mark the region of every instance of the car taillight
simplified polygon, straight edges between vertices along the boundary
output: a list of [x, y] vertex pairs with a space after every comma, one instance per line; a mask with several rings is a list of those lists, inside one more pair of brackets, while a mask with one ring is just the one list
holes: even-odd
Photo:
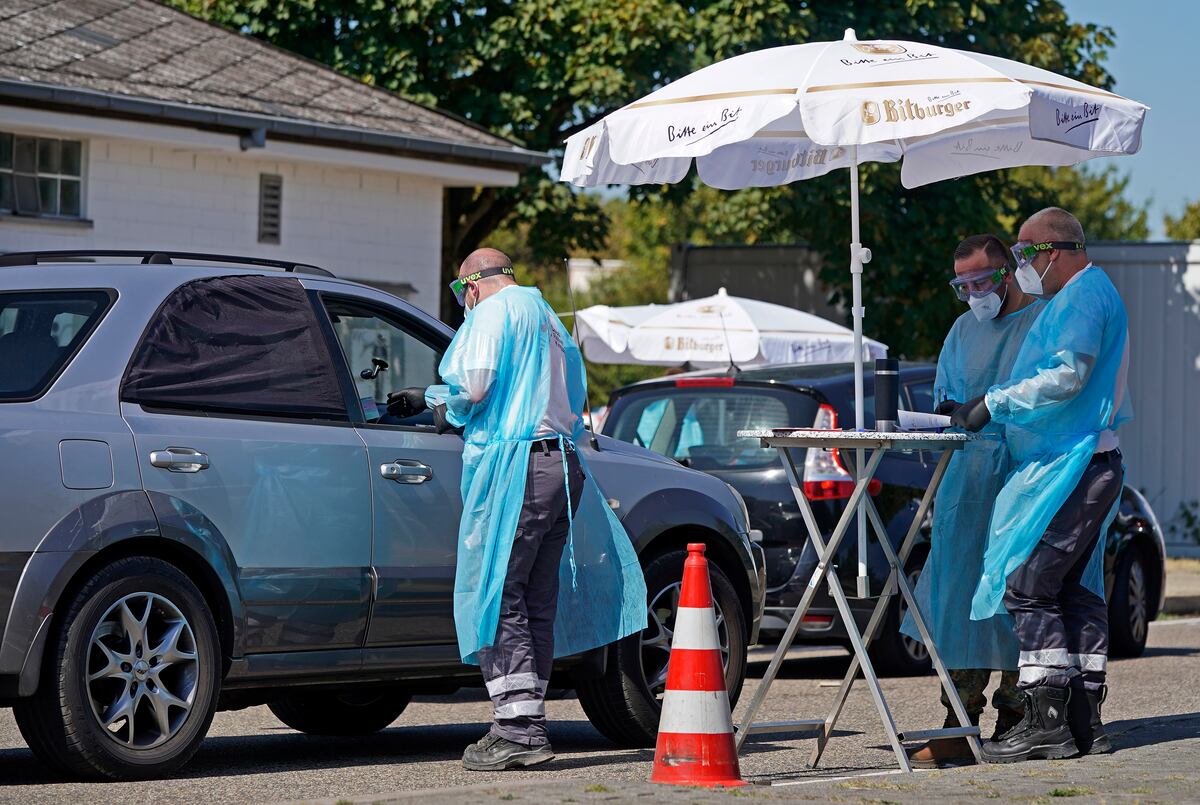
[[674, 385], [679, 388], [689, 388], [734, 387], [734, 377], [694, 377], [692, 378], [680, 378], [674, 381]]
[[[821, 450], [814, 448], [809, 448], [805, 459], [803, 487], [806, 497], [811, 501], [847, 499], [852, 495], [855, 485], [854, 479], [840, 461], [837, 450]], [[836, 411], [831, 405], [823, 404], [819, 408], [812, 428], [822, 430], [836, 430], [838, 421]], [[868, 483], [868, 493], [874, 496], [881, 491], [882, 483], [875, 478]]]

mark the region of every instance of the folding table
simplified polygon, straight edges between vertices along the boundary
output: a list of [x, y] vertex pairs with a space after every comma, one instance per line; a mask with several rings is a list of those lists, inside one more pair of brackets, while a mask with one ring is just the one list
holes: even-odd
[[[929, 510], [953, 453], [978, 436], [956, 433], [837, 431], [791, 428], [740, 430], [737, 436], [759, 438], [763, 446], [777, 448], [819, 562], [784, 633], [773, 658], [737, 730], [736, 743], [739, 751], [749, 735], [810, 729], [817, 731], [817, 741], [810, 758], [810, 768], [818, 765], [858, 673], [860, 666], [900, 768], [907, 772], [913, 771], [902, 741], [965, 736], [976, 759], [980, 763], [979, 727], [969, 726], [911, 731], [898, 731], [866, 649], [886, 616], [889, 601], [898, 589], [907, 605], [960, 725], [970, 725], [958, 693], [951, 682], [915, 600], [914, 592], [903, 567]], [[797, 631], [822, 581], [826, 582], [846, 630], [854, 654], [828, 717], [821, 719], [754, 723], [754, 718], [765, 699], [794, 640]], [[915, 449], [942, 453], [898, 553], [894, 550], [882, 520], [867, 490], [886, 451], [911, 451]], [[890, 567], [889, 576], [863, 633], [859, 631], [838, 578], [830, 565], [859, 507], [863, 508]], [[866, 452], [869, 457], [857, 476], [855, 488], [827, 543], [824, 539], [804, 490], [792, 450], [809, 449]]]

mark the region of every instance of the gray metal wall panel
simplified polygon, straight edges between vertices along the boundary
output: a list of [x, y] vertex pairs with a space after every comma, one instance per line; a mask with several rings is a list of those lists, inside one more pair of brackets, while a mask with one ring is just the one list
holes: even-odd
[[[1122, 447], [1126, 457], [1130, 484], [1145, 491], [1165, 528], [1177, 522], [1181, 504], [1200, 499], [1200, 357], [1200, 242], [1192, 243], [1096, 244], [1088, 249], [1093, 261], [1105, 269], [1121, 294], [1129, 314], [1131, 355], [1129, 379], [1135, 419], [1121, 429]], [[1167, 536], [1171, 553], [1200, 555], [1200, 545], [1185, 538]]]

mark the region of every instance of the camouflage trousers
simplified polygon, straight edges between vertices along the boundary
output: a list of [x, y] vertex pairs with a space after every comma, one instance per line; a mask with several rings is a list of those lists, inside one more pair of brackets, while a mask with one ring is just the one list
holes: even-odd
[[[973, 719], [982, 713], [987, 703], [987, 698], [984, 693], [993, 673], [992, 669], [949, 669], [948, 672], [969, 717]], [[999, 685], [992, 695], [992, 704], [998, 710], [1007, 710], [1019, 713], [1024, 712], [1024, 698], [1017, 689], [1018, 674], [1016, 670], [1001, 672]], [[944, 690], [941, 695], [941, 702], [950, 712], [950, 702]]]

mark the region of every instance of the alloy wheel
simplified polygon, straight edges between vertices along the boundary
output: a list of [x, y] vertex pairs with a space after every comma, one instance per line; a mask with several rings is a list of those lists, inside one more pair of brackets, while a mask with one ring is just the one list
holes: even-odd
[[125, 747], [139, 750], [157, 747], [178, 733], [191, 712], [197, 691], [200, 667], [195, 638], [191, 625], [177, 606], [162, 595], [148, 592], [137, 592], [125, 596], [109, 607], [93, 631], [88, 648], [86, 686], [93, 715], [109, 737]]
[[[659, 702], [665, 693], [671, 644], [681, 589], [681, 582], [676, 582], [660, 590], [651, 600], [648, 606], [648, 627], [642, 632], [640, 642], [640, 660], [646, 687]], [[716, 619], [718, 640], [724, 672], [728, 672], [729, 660], [729, 648], [728, 631], [723, 612], [715, 596], [713, 602]]]

